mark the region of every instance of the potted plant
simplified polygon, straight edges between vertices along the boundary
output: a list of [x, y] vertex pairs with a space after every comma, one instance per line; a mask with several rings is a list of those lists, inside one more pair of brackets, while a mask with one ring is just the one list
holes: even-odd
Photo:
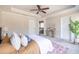
[[78, 20], [74, 21], [70, 20], [70, 22], [69, 27], [71, 32], [74, 33], [75, 39], [74, 38], [74, 43], [77, 42], [79, 43], [79, 37], [78, 39], [79, 33], [79, 21]]

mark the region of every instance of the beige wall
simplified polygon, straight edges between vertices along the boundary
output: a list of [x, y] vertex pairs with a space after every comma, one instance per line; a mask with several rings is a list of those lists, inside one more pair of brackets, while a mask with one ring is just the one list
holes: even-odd
[[[20, 33], [21, 32], [25, 34], [30, 33], [34, 34], [38, 34], [38, 28], [39, 30], [38, 25], [38, 19], [35, 17], [25, 15], [19, 14], [12, 12], [2, 11], [0, 15], [0, 26], [4, 28], [3, 29], [6, 27], [7, 28], [9, 32], [15, 32]], [[29, 22], [32, 20], [34, 20], [34, 23]]]
[[[0, 26], [4, 27], [2, 28], [7, 27], [8, 31], [12, 32], [16, 32], [19, 33], [17, 32], [27, 33], [28, 31], [28, 18], [26, 16], [14, 13], [10, 12], [2, 12], [1, 15], [0, 19], [1, 17], [2, 19], [1, 18], [0, 22], [3, 24]], [[3, 22], [1, 22], [1, 21], [2, 21]]]
[[[72, 19], [76, 19], [77, 18], [78, 20], [79, 16], [79, 12], [76, 12], [72, 13], [74, 12], [70, 13], [66, 12], [68, 13], [60, 15], [54, 17], [52, 16], [46, 18], [46, 27], [48, 27], [54, 25], [56, 26], [55, 37], [56, 38], [60, 38], [61, 34], [61, 18], [65, 17], [69, 17], [67, 18], [72, 17]], [[65, 18], [65, 20], [66, 20], [66, 19]]]
[[[30, 32], [31, 33], [35, 31], [35, 33], [37, 33], [38, 34], [38, 31], [39, 31], [39, 26], [38, 26], [38, 19], [30, 16], [25, 16], [25, 15], [17, 14], [12, 12], [6, 12], [6, 11], [2, 11], [2, 12], [0, 12], [0, 26], [2, 26], [4, 28], [4, 27], [7, 27], [8, 28], [8, 31], [11, 31], [12, 32], [14, 31], [14, 32], [23, 32], [23, 33], [27, 33]], [[44, 20], [46, 20], [46, 25], [45, 25], [47, 29], [47, 28], [52, 26], [55, 25], [56, 28], [55, 35], [56, 38], [60, 38], [60, 34], [61, 34], [61, 25], [60, 26], [61, 22], [60, 19], [61, 19], [61, 17], [64, 17], [64, 16], [72, 16], [72, 17], [76, 17], [76, 16], [79, 17], [79, 13], [78, 12], [76, 13], [74, 12], [74, 13], [69, 13], [68, 11], [66, 14], [62, 14], [60, 16], [59, 15], [54, 17], [50, 15], [50, 16], [45, 18]], [[29, 23], [29, 20], [34, 20], [36, 22], [34, 23], [35, 25], [34, 25], [34, 28], [31, 28], [31, 26], [29, 27], [29, 24], [31, 24]], [[40, 21], [42, 18], [39, 18]], [[33, 31], [33, 30], [35, 30]], [[33, 26], [32, 26], [33, 27]], [[31, 29], [30, 29], [31, 28]], [[32, 31], [32, 32], [31, 31]]]
[[2, 23], [1, 16], [1, 10], [0, 12], [0, 28]]
[[61, 33], [60, 26], [60, 17], [50, 17], [46, 19], [46, 28], [51, 27], [52, 27], [54, 24], [56, 28], [55, 33], [55, 37], [58, 38], [60, 37], [60, 31]]

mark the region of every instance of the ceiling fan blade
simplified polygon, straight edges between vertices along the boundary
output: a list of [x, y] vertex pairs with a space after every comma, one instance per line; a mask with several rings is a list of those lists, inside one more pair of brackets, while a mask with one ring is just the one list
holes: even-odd
[[46, 10], [50, 8], [48, 8], [43, 8], [40, 10]]
[[38, 14], [40, 12], [38, 11], [36, 14]]
[[29, 11], [37, 11], [39, 9], [32, 9]]
[[39, 4], [38, 6], [37, 4], [37, 8], [40, 10], [41, 9]]
[[41, 12], [46, 13], [46, 12], [42, 10]]

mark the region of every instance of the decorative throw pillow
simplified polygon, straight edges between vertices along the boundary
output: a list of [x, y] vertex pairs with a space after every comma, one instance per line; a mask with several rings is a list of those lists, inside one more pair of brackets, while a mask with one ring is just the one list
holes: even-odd
[[26, 47], [28, 44], [28, 38], [22, 34], [21, 35], [21, 42], [22, 46]]
[[11, 44], [12, 44], [15, 49], [16, 47], [16, 51], [17, 49], [18, 51], [21, 46], [21, 41], [19, 37], [16, 33], [13, 33], [13, 35], [11, 39], [9, 40], [11, 40]]
[[32, 39], [27, 35], [24, 36], [27, 37], [29, 43]]
[[8, 33], [5, 33], [3, 36], [2, 43], [10, 43], [10, 36], [9, 38]]

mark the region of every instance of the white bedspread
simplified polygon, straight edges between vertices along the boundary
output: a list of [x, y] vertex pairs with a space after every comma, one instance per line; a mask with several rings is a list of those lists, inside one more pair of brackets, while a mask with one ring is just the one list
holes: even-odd
[[45, 38], [38, 35], [29, 35], [29, 37], [36, 41], [40, 48], [40, 50], [41, 54], [45, 54], [49, 51], [52, 51], [53, 49], [53, 48], [52, 44], [50, 40]]

